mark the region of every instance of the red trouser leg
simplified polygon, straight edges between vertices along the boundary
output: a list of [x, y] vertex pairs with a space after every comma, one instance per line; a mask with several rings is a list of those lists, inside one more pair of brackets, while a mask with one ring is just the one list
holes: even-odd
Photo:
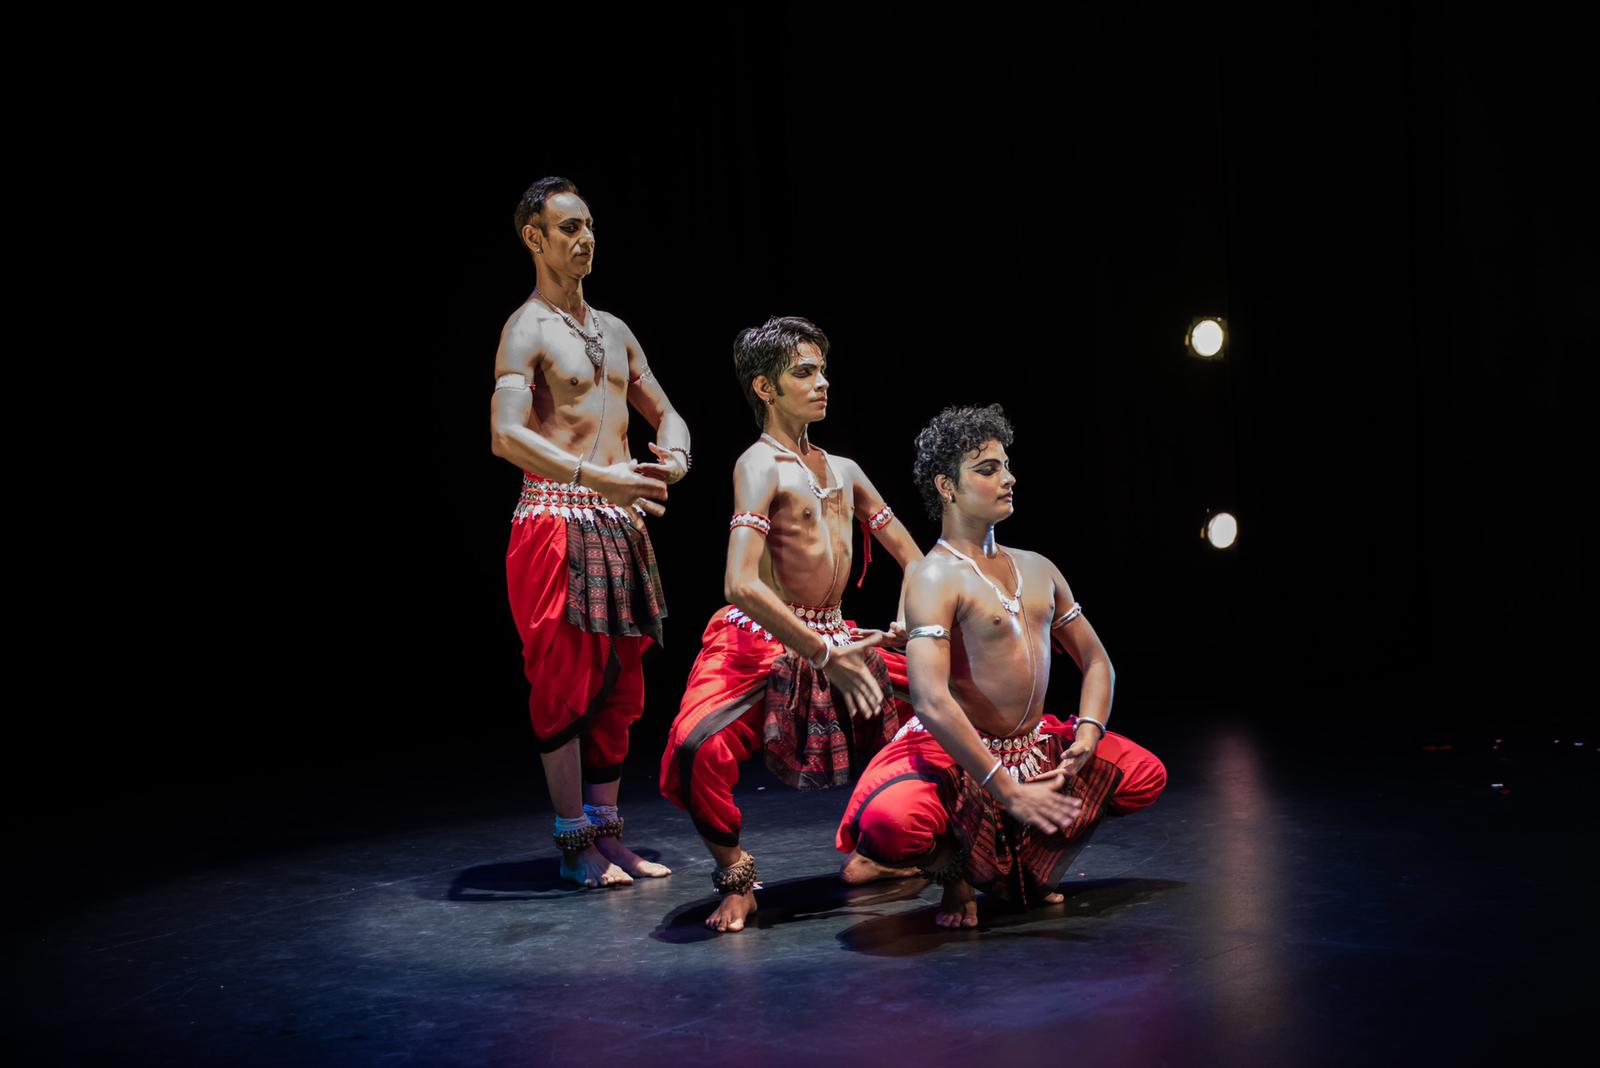
[[740, 764], [761, 750], [767, 676], [773, 661], [783, 652], [783, 646], [726, 623], [727, 608], [715, 613], [702, 638], [702, 649], [694, 665], [662, 759], [660, 784], [662, 795], [689, 812], [699, 833], [712, 844], [732, 846], [738, 843], [743, 819], [731, 796]]
[[869, 860], [888, 866], [909, 866], [929, 860], [948, 829], [949, 815], [938, 788], [945, 770], [954, 763], [929, 733], [914, 730], [884, 748], [873, 758], [854, 789], [836, 834], [836, 847], [842, 852], [856, 851]]
[[627, 730], [642, 713], [644, 699], [641, 654], [651, 641], [648, 637], [612, 637], [587, 632], [567, 621], [567, 521], [551, 513], [513, 522], [506, 562], [509, 603], [524, 647], [524, 669], [530, 685], [529, 712], [541, 752], [552, 752], [580, 736], [586, 780], [601, 783], [618, 779], [627, 750]]
[[727, 846], [738, 846], [742, 829], [742, 814], [733, 800], [733, 788], [739, 778], [739, 765], [762, 750], [761, 732], [765, 713], [765, 701], [758, 701], [748, 710], [721, 729], [709, 733], [678, 750], [688, 788], [688, 809], [697, 831], [710, 843]]
[[1096, 756], [1114, 764], [1122, 771], [1122, 777], [1105, 806], [1107, 814], [1122, 815], [1138, 811], [1153, 804], [1164, 789], [1167, 779], [1163, 762], [1147, 749], [1116, 733], [1107, 733], [1096, 748]]
[[581, 736], [581, 755], [585, 782], [597, 784], [613, 782], [620, 778], [628, 747], [630, 727], [643, 714], [645, 699], [641, 656], [652, 640], [647, 637], [625, 636], [606, 640], [616, 655], [618, 665], [614, 672], [608, 669], [602, 681], [602, 689], [593, 697], [594, 711], [587, 716]]
[[[856, 786], [836, 835], [836, 848], [843, 852], [854, 850], [870, 860], [889, 866], [907, 866], [927, 861], [948, 829], [949, 817], [938, 787], [943, 771], [955, 763], [927, 732], [911, 732], [876, 755]], [[1119, 734], [1106, 734], [1097, 747], [1095, 755], [1115, 765], [1122, 773], [1119, 783], [1096, 817], [1073, 828], [1072, 838], [1086, 835], [1101, 814], [1122, 815], [1153, 805], [1167, 783], [1164, 765], [1154, 754]]]

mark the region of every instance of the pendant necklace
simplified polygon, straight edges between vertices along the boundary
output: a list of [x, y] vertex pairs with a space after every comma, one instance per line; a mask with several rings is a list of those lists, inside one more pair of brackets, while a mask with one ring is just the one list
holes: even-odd
[[586, 356], [598, 371], [604, 361], [604, 351], [603, 332], [598, 315], [593, 308], [584, 303], [595, 329], [593, 334], [586, 333], [573, 316], [550, 300], [536, 288], [532, 293], [546, 305], [558, 314], [577, 337], [583, 342]]
[[1017, 616], [1021, 607], [1022, 583], [1020, 572], [1014, 561], [1007, 553], [1007, 558], [1017, 579], [1017, 587], [1015, 592], [1009, 599], [1000, 587], [986, 576], [978, 567], [974, 560], [957, 550], [941, 537], [936, 544], [942, 546], [960, 560], [968, 564], [977, 575], [994, 590], [1001, 603], [1012, 616]]

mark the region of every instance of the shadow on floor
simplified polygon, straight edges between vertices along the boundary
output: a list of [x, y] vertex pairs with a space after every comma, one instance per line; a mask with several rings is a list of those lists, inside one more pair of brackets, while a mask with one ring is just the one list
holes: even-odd
[[943, 929], [934, 925], [937, 906], [868, 919], [837, 934], [842, 949], [876, 956], [903, 957], [929, 953], [950, 942], [965, 942], [984, 937], [1029, 937], [1068, 942], [1093, 940], [1089, 934], [1057, 926], [1033, 928], [1040, 924], [1083, 917], [1097, 917], [1154, 898], [1157, 894], [1186, 885], [1179, 880], [1109, 879], [1061, 885], [1060, 889], [1066, 896], [1064, 902], [1019, 912], [1011, 911], [1004, 903], [980, 894], [978, 927], [963, 929]]
[[[418, 893], [422, 898], [469, 902], [519, 901], [561, 898], [595, 891], [565, 881], [560, 877], [559, 858], [548, 857], [530, 860], [481, 865], [466, 869], [456, 874], [446, 890], [427, 889]], [[661, 855], [654, 850], [636, 849], [637, 855], [646, 860], [659, 861]]]
[[[915, 897], [928, 885], [924, 879], [903, 879], [862, 886], [845, 884], [836, 873], [761, 884], [758, 894], [758, 909], [750, 926], [761, 929], [812, 919], [842, 909], [856, 909]], [[712, 896], [680, 906], [666, 915], [652, 933], [651, 938], [671, 944], [687, 944], [727, 936], [705, 928], [704, 922], [720, 903], [720, 896]]]

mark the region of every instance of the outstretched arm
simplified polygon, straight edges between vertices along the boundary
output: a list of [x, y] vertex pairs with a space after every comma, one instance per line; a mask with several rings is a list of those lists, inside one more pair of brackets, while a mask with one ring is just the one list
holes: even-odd
[[957, 762], [999, 800], [1011, 816], [1051, 834], [1071, 821], [1081, 808], [1080, 800], [1058, 793], [1060, 782], [1018, 783], [1000, 769], [1000, 762], [985, 745], [949, 689], [951, 645], [949, 634], [953, 631], [959, 605], [958, 586], [925, 562], [908, 575], [906, 605], [909, 634], [907, 655], [913, 705], [922, 724]]

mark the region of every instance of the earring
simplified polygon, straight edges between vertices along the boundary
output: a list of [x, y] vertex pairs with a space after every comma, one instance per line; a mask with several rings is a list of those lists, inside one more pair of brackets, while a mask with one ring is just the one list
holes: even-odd
[[537, 254], [542, 254], [542, 247], [536, 246], [534, 250]]

